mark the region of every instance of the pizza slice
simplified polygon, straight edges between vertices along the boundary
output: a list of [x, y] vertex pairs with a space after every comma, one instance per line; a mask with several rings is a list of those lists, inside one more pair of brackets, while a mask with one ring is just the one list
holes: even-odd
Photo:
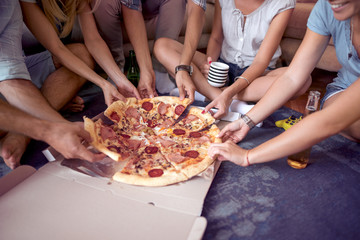
[[139, 110], [138, 100], [135, 98], [127, 98], [126, 102], [124, 102], [120, 100], [113, 103], [106, 109], [104, 113], [106, 117], [107, 117], [117, 124], [121, 130], [122, 129], [125, 132], [130, 132], [135, 128], [143, 124], [143, 120]]
[[176, 148], [171, 148], [170, 150], [163, 153], [165, 157], [176, 169], [180, 171], [189, 178], [191, 178], [199, 174], [205, 170], [213, 163], [215, 159], [212, 159], [207, 153], [207, 149], [203, 148], [199, 148], [191, 147], [187, 148], [180, 147]]
[[202, 113], [203, 110], [200, 109], [196, 107], [192, 107], [189, 111], [187, 115], [177, 123], [174, 126], [174, 128], [182, 129], [192, 131], [199, 131], [209, 126], [215, 122], [215, 120], [210, 113]]
[[125, 138], [117, 133], [112, 126], [105, 125], [101, 119], [94, 122], [90, 119], [84, 116], [84, 126], [85, 130], [89, 133], [92, 139], [91, 145], [96, 149], [101, 152], [105, 154], [115, 161], [123, 160], [130, 156], [131, 153], [129, 152], [127, 147], [123, 143]]
[[150, 98], [143, 99], [139, 101], [139, 110], [144, 120], [149, 127], [156, 129], [163, 129], [168, 127], [174, 124], [176, 119], [178, 119], [180, 115], [184, 112], [186, 108], [190, 103], [190, 99], [185, 99], [180, 101], [178, 97], [160, 96], [161, 97], [156, 97], [149, 99]]
[[179, 171], [169, 162], [168, 162], [160, 152], [158, 147], [149, 145], [143, 148], [137, 155], [133, 155], [122, 170], [116, 173], [112, 178], [116, 181], [135, 185], [150, 186], [163, 186], [187, 180], [186, 175]]

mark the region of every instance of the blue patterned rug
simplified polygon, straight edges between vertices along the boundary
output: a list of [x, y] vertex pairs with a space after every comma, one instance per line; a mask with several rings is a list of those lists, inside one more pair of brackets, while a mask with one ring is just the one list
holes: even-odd
[[[222, 163], [205, 200], [202, 214], [208, 221], [208, 226], [204, 235], [204, 239], [319, 239], [360, 239], [360, 144], [352, 142], [339, 135], [336, 135], [313, 146], [311, 154], [311, 163], [305, 169], [297, 170], [288, 166], [285, 158], [263, 164], [259, 164], [244, 168], [229, 162]], [[244, 148], [253, 148], [284, 131], [274, 125], [275, 121], [287, 118], [291, 115], [299, 116], [299, 114], [287, 108], [282, 108], [265, 120], [262, 128], [254, 128], [239, 145]]]

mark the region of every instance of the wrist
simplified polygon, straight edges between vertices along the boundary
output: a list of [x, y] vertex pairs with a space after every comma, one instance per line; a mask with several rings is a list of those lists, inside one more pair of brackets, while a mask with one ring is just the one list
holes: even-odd
[[249, 116], [245, 114], [244, 113], [241, 117], [241, 118], [249, 128], [251, 130], [255, 125], [255, 124]]
[[247, 150], [246, 154], [245, 159], [247, 165], [245, 166], [247, 167], [251, 165], [249, 159], [249, 154], [251, 150], [249, 150], [251, 149]]
[[183, 71], [186, 72], [191, 76], [193, 71], [193, 67], [191, 65], [187, 65], [181, 64], [182, 65], [177, 65], [175, 68], [175, 76], [179, 71]]

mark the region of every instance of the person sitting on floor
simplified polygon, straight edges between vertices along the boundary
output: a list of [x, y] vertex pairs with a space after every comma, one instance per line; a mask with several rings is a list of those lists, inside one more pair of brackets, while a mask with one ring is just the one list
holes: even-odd
[[[274, 160], [299, 152], [333, 135], [338, 133], [355, 142], [360, 142], [360, 109], [358, 105], [360, 101], [360, 4], [358, 0], [337, 1], [331, 0], [319, 0], [313, 8], [307, 23], [308, 28], [305, 36], [289, 67], [274, 83], [263, 98], [247, 113], [245, 117], [228, 125], [220, 132], [219, 137], [223, 137], [224, 143], [211, 145], [209, 149], [210, 156], [214, 157], [218, 155], [218, 160], [228, 160], [242, 166]], [[333, 82], [327, 85], [326, 92], [321, 102], [321, 110], [308, 116], [283, 133], [253, 149], [247, 150], [241, 148], [235, 144], [244, 138], [253, 125], [263, 120], [277, 109], [284, 105], [289, 99], [305, 85], [307, 80], [326, 48], [332, 35], [333, 37], [338, 60], [342, 66]]]
[[[158, 38], [154, 45], [154, 55], [158, 60], [167, 70], [170, 75], [175, 78], [176, 84], [179, 90], [179, 95], [181, 100], [187, 96], [194, 102], [195, 96], [195, 86], [190, 75], [191, 74], [190, 67], [192, 60], [199, 42], [202, 30], [205, 20], [206, 0], [193, 0], [187, 2], [187, 13], [188, 19], [187, 19], [184, 45], [175, 40], [167, 38]], [[175, 72], [175, 67], [179, 67], [179, 71]], [[174, 46], [179, 47], [175, 50]]]
[[[231, 1], [216, 0], [215, 3], [214, 21], [212, 31], [209, 40], [206, 55], [200, 52], [196, 52], [192, 62], [193, 70], [192, 79], [197, 91], [204, 95], [209, 99], [213, 101], [209, 104], [209, 108], [215, 107], [219, 109], [213, 117], [218, 118], [226, 114], [231, 103], [234, 98], [245, 101], [257, 101], [263, 96], [274, 80], [284, 69], [279, 69], [272, 71], [275, 67], [277, 60], [281, 54], [280, 45], [280, 41], [295, 6], [295, 0], [278, 1], [274, 0], [266, 1], [263, 0]], [[224, 62], [230, 66], [229, 75], [229, 80], [230, 84], [237, 79], [234, 84], [224, 90], [211, 86], [207, 81], [207, 76], [210, 61], [219, 61]], [[160, 39], [156, 45], [155, 52], [161, 63], [167, 64], [169, 68], [177, 62], [182, 49], [180, 44], [169, 41]], [[267, 79], [261, 76], [269, 76]]]
[[[0, 92], [10, 104], [15, 106], [23, 111], [18, 110], [1, 101], [0, 109], [0, 128], [5, 131], [0, 131], [0, 155], [8, 166], [13, 169], [17, 167], [30, 139], [22, 134], [44, 140], [54, 145], [56, 149], [65, 155], [74, 157], [78, 156], [84, 159], [94, 161], [98, 157], [80, 146], [82, 139], [89, 140], [89, 136], [85, 131], [74, 125], [67, 122], [55, 109], [60, 109], [66, 102], [63, 97], [60, 99], [46, 99], [42, 93], [51, 95], [50, 92], [41, 91], [31, 82], [31, 77], [46, 78], [48, 73], [48, 68], [53, 64], [51, 58], [47, 54], [43, 55], [37, 55], [30, 57], [25, 60], [22, 55], [21, 42], [22, 17], [20, 5], [18, 1], [8, 0], [2, 0], [0, 6]], [[54, 72], [58, 77], [53, 80], [55, 85], [57, 80], [67, 77], [59, 69]], [[71, 141], [74, 146], [79, 146], [79, 153], [75, 153], [67, 141]], [[68, 91], [74, 92], [70, 84]], [[45, 129], [50, 126], [58, 129]], [[73, 97], [68, 94], [68, 101]], [[29, 116], [23, 112], [33, 115], [34, 117]], [[28, 71], [26, 63], [28, 64], [30, 72]], [[35, 69], [38, 72], [31, 72]]]
[[141, 97], [149, 97], [158, 96], [155, 87], [156, 83], [156, 88], [159, 93], [167, 93], [175, 87], [169, 78], [166, 70], [159, 64], [155, 58], [151, 59], [147, 36], [151, 36], [155, 41], [159, 38], [164, 37], [177, 40], [182, 26], [186, 8], [186, 0], [144, 0], [146, 1], [132, 0], [103, 1], [93, 0], [92, 4], [95, 18], [100, 34], [108, 45], [113, 56], [120, 68], [124, 68], [125, 61], [123, 45], [123, 25], [124, 25], [130, 41], [135, 50], [136, 56], [140, 69], [140, 79], [138, 89]]
[[[120, 70], [113, 58], [108, 47], [98, 32], [90, 6], [87, 0], [76, 1], [74, 0], [59, 1], [53, 0], [46, 1], [28, 0], [20, 0], [21, 7], [23, 12], [24, 22], [35, 37], [56, 59], [58, 64], [65, 66], [64, 71], [70, 71], [84, 79], [88, 80], [96, 84], [103, 90], [106, 104], [108, 105], [117, 100], [125, 100], [124, 96], [141, 98], [137, 90]], [[116, 87], [92, 70], [92, 66], [75, 55], [61, 42], [60, 38], [66, 37], [71, 32], [76, 16], [78, 16], [85, 44], [83, 47], [88, 52], [115, 83]], [[66, 84], [62, 88], [66, 88]]]

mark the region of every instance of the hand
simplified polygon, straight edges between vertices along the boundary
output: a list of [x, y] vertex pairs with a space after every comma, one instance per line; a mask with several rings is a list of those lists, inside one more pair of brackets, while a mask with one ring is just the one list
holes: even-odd
[[176, 75], [176, 83], [179, 90], [179, 94], [180, 100], [182, 100], [186, 97], [188, 96], [192, 103], [194, 101], [195, 89], [196, 89], [188, 72], [184, 71], [179, 71]]
[[208, 57], [204, 63], [200, 68], [200, 70], [203, 75], [206, 79], [208, 78], [208, 74], [210, 69], [210, 65], [212, 61], [212, 58], [210, 57]]
[[141, 72], [140, 75], [140, 80], [137, 88], [139, 93], [140, 93], [141, 98], [152, 98], [158, 96], [158, 95], [155, 89], [155, 74], [153, 70], [149, 72]]
[[49, 128], [49, 132], [45, 135], [44, 140], [67, 159], [73, 158], [77, 158], [93, 162], [101, 160], [106, 156], [102, 153], [93, 153], [82, 144], [83, 140], [88, 143], [91, 143], [91, 138], [88, 132], [84, 130], [80, 124], [63, 122], [53, 122], [51, 127]]
[[246, 158], [247, 150], [244, 149], [236, 145], [233, 141], [227, 141], [223, 143], [215, 143], [211, 144], [208, 150], [208, 152], [209, 156], [213, 158], [217, 157], [218, 161], [223, 161], [227, 160], [244, 167], [248, 166], [248, 164]]
[[116, 88], [116, 87], [112, 85], [112, 84], [107, 81], [104, 81], [104, 86], [103, 84], [102, 89], [104, 94], [105, 102], [108, 106], [112, 104], [114, 102], [118, 100], [126, 101], [124, 100], [126, 100], [124, 96], [121, 94], [119, 92]]
[[230, 97], [223, 91], [223, 92], [205, 107], [204, 112], [206, 112], [210, 111], [211, 108], [216, 108], [219, 110], [212, 116], [216, 119], [218, 119], [228, 114], [229, 107], [232, 101], [232, 98]]
[[247, 134], [250, 129], [249, 128], [245, 122], [241, 119], [239, 119], [225, 126], [220, 132], [218, 136], [220, 138], [222, 138], [223, 142], [230, 140], [235, 143], [237, 143], [241, 141]]
[[[118, 90], [124, 97], [134, 97], [138, 99], [141, 99], [140, 95], [138, 91], [134, 85], [128, 80], [126, 79], [127, 80], [117, 81], [116, 83]], [[124, 99], [125, 101], [125, 98]]]

